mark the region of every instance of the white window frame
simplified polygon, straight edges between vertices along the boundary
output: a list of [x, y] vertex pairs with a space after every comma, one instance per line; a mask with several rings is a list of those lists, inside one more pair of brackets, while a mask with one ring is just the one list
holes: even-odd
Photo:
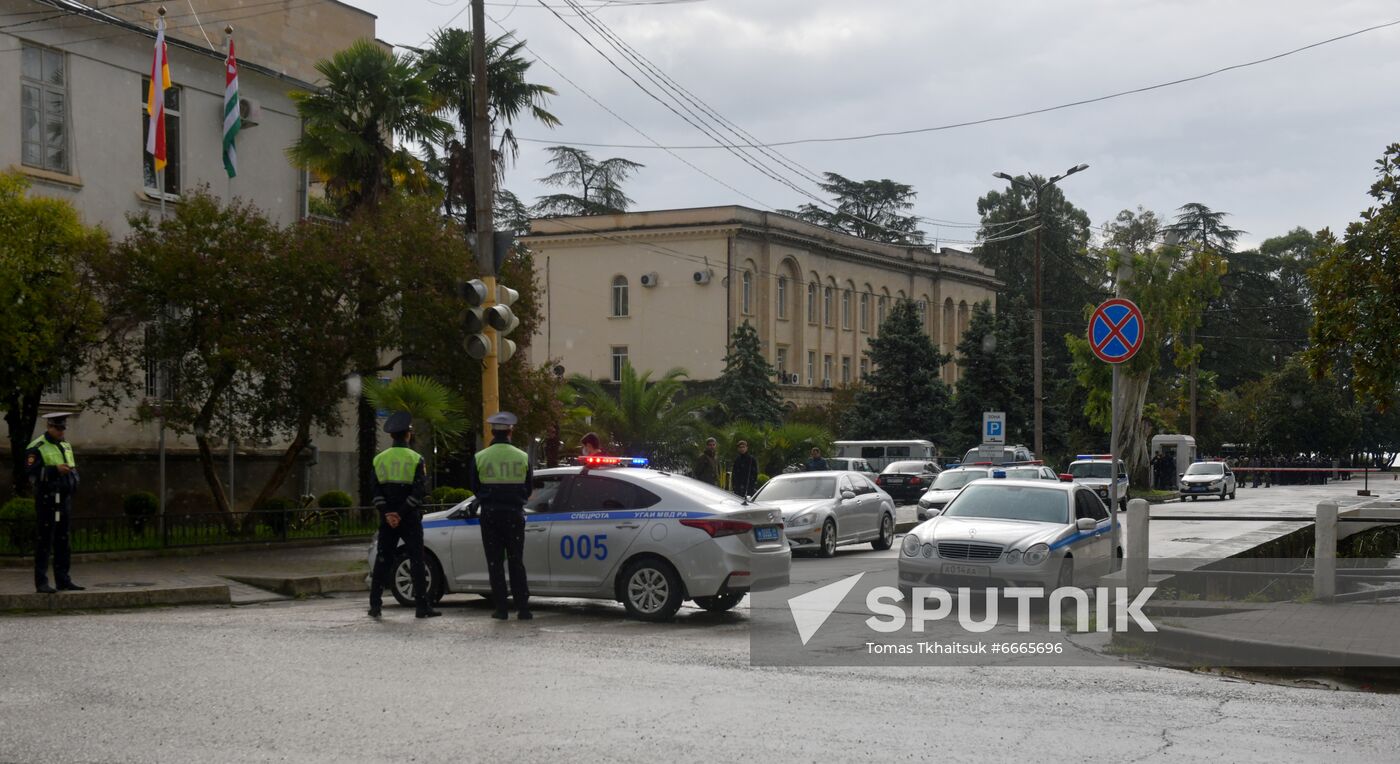
[[818, 307], [820, 286], [815, 282], [809, 282], [807, 289], [807, 320], [810, 325], [817, 325], [819, 322]]
[[[167, 200], [177, 200], [181, 197], [182, 167], [181, 157], [183, 145], [182, 113], [183, 99], [182, 87], [174, 84], [166, 91], [166, 102], [165, 106], [167, 166], [165, 170], [165, 187], [164, 195]], [[140, 109], [143, 127], [141, 134], [142, 187], [147, 196], [160, 199], [162, 191], [156, 187], [160, 177], [154, 169], [154, 158], [145, 151], [149, 121], [146, 109], [150, 83], [149, 75], [141, 78], [142, 90]], [[146, 174], [149, 166], [151, 174], [149, 179]], [[175, 107], [169, 106], [173, 96]], [[172, 123], [174, 127], [172, 140]]]
[[776, 289], [777, 315], [781, 319], [788, 319], [788, 314], [787, 298], [788, 278], [784, 275], [780, 275], [777, 280]]
[[622, 275], [616, 275], [612, 280], [611, 286], [612, 308], [611, 316], [615, 318], [624, 318], [630, 316], [630, 289], [628, 279]]
[[[66, 175], [72, 174], [72, 110], [69, 95], [69, 77], [67, 53], [50, 48], [25, 42], [21, 46], [20, 82], [21, 86], [20, 133], [21, 163], [25, 166]], [[49, 116], [48, 102], [52, 96], [58, 96], [62, 102], [62, 113], [59, 117], [62, 129], [61, 163], [50, 163]], [[25, 140], [24, 127], [25, 115], [33, 112], [39, 128], [38, 142]], [[50, 56], [57, 56], [62, 73], [59, 82], [55, 83], [45, 76]], [[37, 102], [30, 106], [25, 106], [23, 99], [25, 91], [30, 89], [37, 90]], [[25, 71], [32, 55], [37, 57], [39, 67], [38, 78]], [[37, 164], [25, 158], [26, 147], [37, 145], [38, 155]]]
[[851, 289], [842, 290], [841, 301], [841, 310], [842, 328], [845, 330], [850, 330], [852, 325], [851, 321], [852, 299]]
[[71, 374], [64, 373], [56, 380], [45, 388], [41, 396], [41, 401], [49, 403], [74, 403], [73, 388], [73, 378]]
[[814, 385], [820, 381], [815, 375], [816, 367], [816, 359], [817, 355], [816, 351], [808, 351], [807, 356], [807, 383]]
[[622, 368], [629, 361], [628, 346], [610, 346], [611, 360], [611, 377], [613, 382], [620, 382], [622, 377]]
[[742, 313], [746, 315], [752, 315], [752, 309], [753, 275], [750, 271], [745, 270], [742, 275], [741, 279], [742, 285]]
[[828, 285], [823, 288], [823, 322], [825, 326], [830, 327], [834, 326], [834, 287]]
[[847, 385], [851, 383], [851, 373], [852, 369], [851, 362], [851, 357], [842, 355], [841, 360], [841, 383]]

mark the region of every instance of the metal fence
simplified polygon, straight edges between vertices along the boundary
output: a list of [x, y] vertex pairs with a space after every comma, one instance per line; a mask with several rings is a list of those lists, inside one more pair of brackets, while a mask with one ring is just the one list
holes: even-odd
[[[70, 542], [73, 553], [84, 553], [342, 538], [368, 538], [379, 528], [379, 515], [373, 507], [332, 508], [308, 508], [240, 513], [186, 513], [165, 515], [164, 520], [154, 516], [139, 517], [76, 515], [70, 517]], [[31, 555], [34, 548], [35, 522], [32, 517], [18, 520], [0, 518], [0, 557]], [[451, 505], [424, 507], [425, 513], [445, 509]]]

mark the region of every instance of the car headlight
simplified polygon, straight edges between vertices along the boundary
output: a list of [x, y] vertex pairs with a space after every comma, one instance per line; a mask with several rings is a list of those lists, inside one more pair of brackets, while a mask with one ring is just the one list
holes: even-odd
[[1043, 564], [1048, 558], [1050, 551], [1048, 545], [1041, 543], [1030, 547], [1023, 553], [1023, 560], [1025, 564], [1035, 566]]
[[1209, 483], [1210, 487], [1218, 487], [1222, 484], [1223, 480], [1214, 480]]
[[1014, 549], [1006, 553], [1006, 562], [1009, 564], [1016, 564], [1020, 562], [1022, 557], [1022, 551]]
[[925, 558], [932, 558], [934, 555], [934, 549], [933, 545], [929, 543], [924, 543], [921, 548], [922, 556]]
[[808, 513], [793, 518], [790, 523], [792, 527], [800, 527], [812, 525], [816, 519], [815, 515]]
[[911, 533], [905, 536], [902, 546], [902, 552], [904, 556], [915, 557], [919, 555], [920, 551], [920, 540]]
[[930, 505], [930, 503], [927, 499], [921, 498], [917, 504], [919, 507], [927, 509]]

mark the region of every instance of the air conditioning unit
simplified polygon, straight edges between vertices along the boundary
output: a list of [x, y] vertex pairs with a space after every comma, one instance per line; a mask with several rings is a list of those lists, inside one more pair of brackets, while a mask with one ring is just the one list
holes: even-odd
[[832, 386], [831, 380], [828, 378], [824, 378], [822, 381], [822, 388], [831, 388]]
[[800, 381], [800, 377], [797, 373], [793, 373], [788, 376], [788, 383], [793, 385], [797, 385]]
[[698, 270], [693, 273], [693, 282], [698, 285], [705, 285], [710, 283], [713, 277], [713, 271], [709, 269]]
[[648, 288], [652, 288], [657, 286], [659, 282], [659, 277], [656, 272], [642, 274], [639, 280], [642, 287]]
[[240, 96], [239, 103], [240, 120], [242, 129], [258, 125], [262, 120], [262, 107], [260, 102], [255, 99]]

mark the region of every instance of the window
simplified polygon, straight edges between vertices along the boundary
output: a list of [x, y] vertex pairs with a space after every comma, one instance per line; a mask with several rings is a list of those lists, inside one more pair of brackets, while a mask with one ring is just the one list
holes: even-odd
[[851, 326], [852, 295], [850, 290], [843, 290], [841, 297], [841, 312], [842, 328], [849, 330]]
[[823, 299], [823, 321], [826, 326], [833, 326], [833, 288], [829, 286], [824, 288]]
[[787, 292], [788, 280], [786, 276], [780, 276], [777, 281], [777, 308], [778, 318], [787, 319]]
[[815, 325], [818, 321], [817, 315], [818, 287], [817, 283], [809, 283], [807, 289], [807, 319], [809, 323]]
[[869, 365], [867, 358], [861, 357], [859, 364], [859, 378], [862, 382], [868, 375]]
[[815, 373], [816, 361], [816, 355], [815, 351], [808, 351], [807, 358], [807, 368], [806, 373], [808, 385], [814, 383], [816, 379]]
[[788, 363], [788, 349], [785, 347], [779, 347], [776, 351], [776, 368], [781, 381], [786, 382]]
[[43, 402], [73, 402], [71, 375], [64, 374], [44, 389], [41, 398]]
[[878, 301], [877, 329], [885, 323], [887, 312], [887, 299], [885, 296], [881, 296]]
[[612, 281], [612, 317], [625, 317], [629, 316], [629, 303], [628, 282], [625, 276], [618, 275]]
[[[167, 400], [171, 389], [171, 381], [168, 366], [152, 358], [148, 358], [145, 365], [145, 397], [152, 400]], [[158, 336], [154, 327], [148, 325], [145, 330], [145, 344], [148, 348], [154, 346], [158, 341]]]
[[660, 497], [650, 491], [615, 478], [593, 475], [579, 475], [572, 480], [564, 507], [557, 511], [635, 510], [652, 506], [660, 501]]
[[1076, 518], [1089, 518], [1100, 521], [1108, 518], [1108, 513], [1102, 502], [1092, 491], [1080, 490], [1076, 492]]
[[531, 493], [524, 507], [525, 511], [530, 514], [550, 512], [563, 483], [562, 476], [537, 477], [534, 480]]
[[829, 387], [831, 383], [833, 363], [833, 357], [830, 355], [825, 355], [823, 361], [823, 386]]
[[928, 312], [928, 302], [925, 300], [920, 300], [917, 304], [917, 310], [921, 326], [927, 331], [928, 324], [927, 320]]
[[752, 314], [752, 302], [753, 274], [746, 270], [742, 275], [742, 313], [747, 314]]
[[841, 378], [842, 384], [850, 384], [851, 380], [851, 358], [848, 356], [842, 356], [841, 361]]
[[625, 346], [613, 346], [611, 349], [611, 359], [612, 381], [621, 381], [623, 374], [623, 368], [628, 362], [628, 348]]
[[861, 332], [869, 332], [869, 311], [870, 307], [869, 294], [863, 292], [860, 297], [859, 314], [859, 326]]
[[[165, 129], [167, 164], [165, 171], [165, 185], [164, 192], [168, 195], [178, 195], [180, 191], [180, 160], [181, 150], [180, 127], [181, 88], [173, 86], [165, 91]], [[144, 187], [150, 194], [158, 193], [158, 180], [153, 157], [145, 151], [147, 133], [150, 128], [146, 105], [151, 80], [147, 77], [141, 80], [140, 106], [142, 117], [141, 148], [142, 154]]]
[[70, 172], [68, 144], [70, 134], [65, 53], [25, 44], [22, 49], [21, 88], [22, 92], [21, 127], [22, 163], [28, 166], [66, 174]]

